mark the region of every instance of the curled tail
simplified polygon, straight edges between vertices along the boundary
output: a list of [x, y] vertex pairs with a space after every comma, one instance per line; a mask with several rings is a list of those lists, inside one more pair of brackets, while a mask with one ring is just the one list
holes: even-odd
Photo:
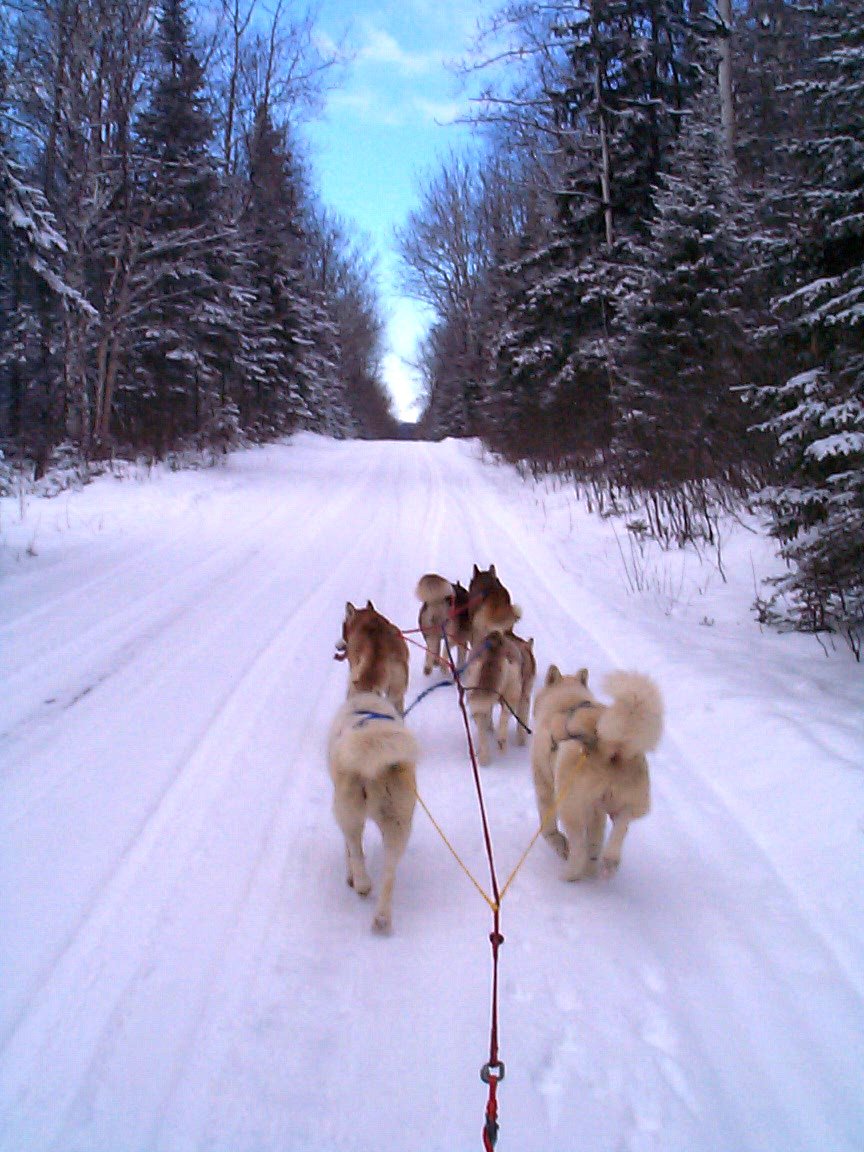
[[429, 604], [446, 600], [454, 595], [454, 590], [450, 582], [444, 578], [434, 573], [427, 573], [420, 579], [414, 593], [421, 602]]
[[603, 711], [597, 723], [598, 738], [625, 759], [651, 751], [658, 745], [663, 729], [663, 701], [658, 687], [648, 676], [634, 672], [616, 672], [608, 675], [602, 687], [612, 698], [612, 704]]

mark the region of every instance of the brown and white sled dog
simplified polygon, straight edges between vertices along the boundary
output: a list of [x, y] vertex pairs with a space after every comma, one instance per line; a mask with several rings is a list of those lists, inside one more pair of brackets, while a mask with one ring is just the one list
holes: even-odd
[[469, 610], [472, 646], [478, 646], [486, 636], [495, 631], [505, 633], [512, 629], [521, 616], [521, 610], [512, 603], [510, 594], [498, 577], [494, 563], [486, 570], [480, 570], [475, 563], [469, 587]]
[[[663, 703], [658, 687], [645, 675], [633, 672], [614, 672], [602, 684], [612, 701], [610, 705], [598, 701], [589, 688], [587, 668], [574, 675], [564, 675], [552, 664], [535, 700], [531, 762], [541, 830], [554, 849], [568, 861], [565, 877], [573, 881], [595, 874], [599, 866], [604, 874], [613, 874], [620, 864], [622, 847], [630, 822], [647, 814], [650, 806], [649, 772], [645, 754], [655, 748], [663, 731]], [[611, 833], [605, 843], [607, 815], [611, 820]]]
[[384, 861], [379, 896], [372, 927], [375, 932], [390, 933], [392, 926], [392, 901], [396, 870], [408, 842], [416, 800], [416, 780], [417, 744], [392, 702], [375, 693], [362, 692], [351, 694], [337, 712], [331, 726], [328, 747], [329, 772], [334, 786], [333, 812], [345, 838], [347, 881], [359, 895], [366, 896], [372, 887], [363, 852], [363, 836], [367, 819], [378, 824], [383, 841]]
[[375, 609], [370, 599], [365, 608], [356, 608], [351, 602], [347, 602], [342, 630], [342, 640], [337, 646], [336, 659], [348, 659], [350, 671], [348, 692], [369, 691], [379, 693], [392, 701], [401, 713], [404, 709], [404, 703], [409, 677], [409, 656], [407, 644], [400, 630]]
[[474, 648], [462, 681], [467, 691], [469, 710], [476, 726], [478, 762], [482, 765], [490, 763], [489, 733], [494, 729], [494, 709], [499, 706], [497, 729], [497, 745], [502, 752], [507, 745], [510, 716], [518, 718], [516, 728], [518, 744], [524, 743], [529, 718], [531, 693], [536, 672], [536, 663], [533, 653], [533, 640], [526, 641], [511, 635], [495, 631], [486, 636], [479, 646]]
[[459, 583], [453, 585], [443, 577], [428, 572], [419, 581], [415, 591], [416, 596], [421, 602], [418, 623], [426, 645], [426, 654], [424, 662], [424, 674], [428, 676], [436, 665], [447, 669], [449, 664], [442, 654], [445, 634], [451, 651], [460, 665], [465, 662], [470, 636], [470, 631], [467, 613], [468, 592]]

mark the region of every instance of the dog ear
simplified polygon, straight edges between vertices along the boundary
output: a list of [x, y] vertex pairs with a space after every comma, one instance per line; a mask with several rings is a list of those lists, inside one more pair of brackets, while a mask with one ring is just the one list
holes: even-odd
[[588, 681], [588, 668], [582, 668], [578, 674], [578, 678], [582, 685], [587, 687]]
[[561, 680], [561, 673], [555, 664], [549, 666], [545, 682], [546, 686], [549, 686]]
[[496, 569], [494, 563], [490, 565], [489, 574], [493, 577], [497, 577]]
[[367, 601], [367, 609], [374, 611], [374, 607], [372, 602], [370, 598]]
[[472, 575], [472, 579], [479, 575], [480, 571], [476, 563], [474, 562]]
[[349, 620], [353, 617], [356, 612], [354, 605], [350, 602], [346, 602], [345, 615], [345, 619]]

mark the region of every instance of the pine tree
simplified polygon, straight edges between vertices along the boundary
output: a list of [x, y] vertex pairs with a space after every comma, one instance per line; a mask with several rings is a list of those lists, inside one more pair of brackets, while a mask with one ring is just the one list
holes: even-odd
[[616, 347], [617, 381], [613, 396], [618, 432], [613, 446], [614, 468], [623, 483], [645, 490], [706, 482], [743, 491], [757, 454], [748, 434], [749, 415], [739, 391], [748, 378], [748, 350], [755, 321], [751, 292], [755, 272], [747, 255], [753, 230], [753, 211], [741, 193], [728, 154], [716, 95], [710, 86], [688, 111], [686, 124], [656, 187], [648, 238], [630, 246], [627, 291], [618, 302]]
[[314, 329], [309, 308], [309, 286], [304, 271], [301, 189], [289, 153], [285, 131], [273, 125], [268, 107], [262, 104], [257, 110], [250, 148], [248, 205], [241, 224], [249, 269], [251, 300], [248, 335], [252, 345], [250, 375], [247, 383], [245, 418], [257, 426], [258, 435], [277, 435], [314, 424], [320, 407], [322, 382], [316, 377]]
[[214, 129], [206, 104], [203, 69], [193, 49], [186, 0], [162, 0], [158, 39], [159, 57], [150, 103], [137, 126], [145, 168], [137, 208], [137, 224], [144, 236], [133, 289], [138, 301], [130, 375], [122, 386], [126, 394], [121, 413], [121, 428], [133, 441], [142, 438], [159, 454], [182, 438], [196, 433], [212, 418], [226, 398], [225, 375], [232, 363], [238, 340], [236, 319], [225, 284], [225, 236], [216, 166], [210, 152]]
[[552, 202], [539, 227], [524, 236], [523, 253], [503, 267], [499, 287], [508, 317], [499, 339], [491, 403], [511, 405], [511, 430], [515, 436], [520, 422], [529, 440], [565, 466], [587, 471], [600, 467], [610, 430], [608, 342], [622, 275], [620, 253], [644, 231], [657, 171], [675, 133], [676, 118], [694, 83], [695, 69], [690, 58], [692, 40], [681, 6], [674, 2], [626, 0], [610, 6], [588, 0], [575, 4], [551, 6], [546, 57], [557, 63], [543, 75], [536, 101], [547, 113], [541, 128], [553, 152], [548, 174]]
[[43, 469], [51, 447], [64, 433], [64, 406], [54, 382], [51, 349], [44, 346], [45, 329], [39, 318], [48, 309], [60, 311], [61, 306], [93, 317], [93, 308], [64, 280], [63, 263], [66, 247], [43, 193], [27, 180], [22, 169], [12, 157], [5, 137], [0, 131], [0, 433], [25, 446], [35, 458], [37, 470]]
[[816, 56], [811, 73], [791, 88], [807, 130], [791, 149], [801, 180], [797, 201], [799, 223], [785, 256], [792, 278], [789, 290], [774, 300], [778, 344], [788, 346], [797, 357], [799, 370], [783, 383], [754, 391], [767, 416], [761, 427], [775, 434], [780, 445], [775, 483], [764, 492], [783, 555], [793, 567], [778, 583], [770, 609], [773, 616], [804, 629], [833, 631], [843, 635], [860, 658], [864, 629], [864, 0], [836, 0], [814, 12], [813, 46]]

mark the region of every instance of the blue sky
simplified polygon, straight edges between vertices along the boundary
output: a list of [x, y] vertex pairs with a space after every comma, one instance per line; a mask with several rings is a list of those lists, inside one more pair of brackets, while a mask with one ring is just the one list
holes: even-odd
[[388, 350], [384, 363], [385, 382], [394, 397], [396, 414], [404, 419], [416, 417], [419, 382], [408, 364], [429, 321], [422, 306], [400, 294], [393, 233], [417, 204], [420, 177], [434, 168], [436, 158], [466, 140], [466, 129], [453, 123], [469, 102], [446, 63], [462, 55], [476, 30], [478, 19], [485, 19], [497, 5], [479, 0], [320, 0], [317, 27], [325, 42], [345, 39], [353, 57], [339, 88], [329, 94], [324, 117], [308, 128], [314, 169], [323, 202], [370, 237], [379, 259], [381, 288], [387, 325]]

